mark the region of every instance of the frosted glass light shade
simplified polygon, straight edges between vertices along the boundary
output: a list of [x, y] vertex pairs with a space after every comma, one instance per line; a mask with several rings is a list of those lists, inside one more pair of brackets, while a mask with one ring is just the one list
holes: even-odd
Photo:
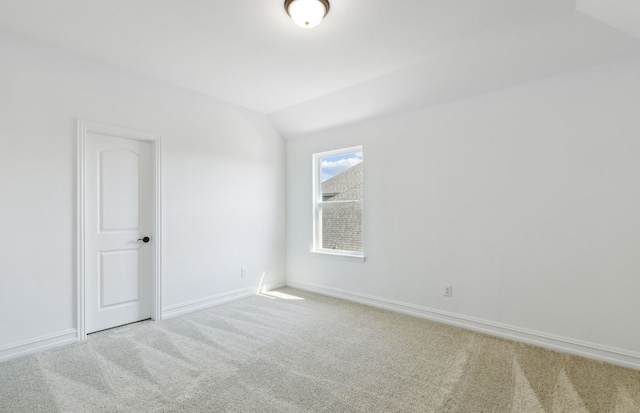
[[326, 15], [329, 9], [329, 5], [328, 0], [285, 0], [285, 9], [296, 25], [305, 28], [312, 28], [318, 25]]

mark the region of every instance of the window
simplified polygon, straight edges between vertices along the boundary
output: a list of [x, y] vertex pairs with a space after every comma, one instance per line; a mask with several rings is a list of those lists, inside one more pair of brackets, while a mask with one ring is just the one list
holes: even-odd
[[313, 155], [314, 173], [314, 252], [326, 253], [349, 256], [363, 257], [362, 215], [363, 211], [363, 156], [362, 147], [356, 147], [321, 153]]

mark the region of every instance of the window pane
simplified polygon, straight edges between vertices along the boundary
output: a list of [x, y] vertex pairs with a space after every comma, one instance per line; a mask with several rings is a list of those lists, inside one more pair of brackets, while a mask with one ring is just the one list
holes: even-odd
[[362, 177], [363, 159], [361, 151], [356, 153], [350, 153], [338, 156], [329, 157], [321, 159], [321, 175], [322, 183], [321, 187], [322, 195], [322, 201], [327, 202], [353, 200], [362, 200]]
[[362, 251], [362, 203], [353, 204], [331, 205], [325, 204], [321, 206], [322, 232], [322, 244], [321, 248], [352, 251]]

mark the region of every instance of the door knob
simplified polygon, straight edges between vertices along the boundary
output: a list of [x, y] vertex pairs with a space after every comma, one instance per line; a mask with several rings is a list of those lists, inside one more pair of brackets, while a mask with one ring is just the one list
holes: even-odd
[[150, 238], [146, 236], [145, 237], [137, 240], [138, 241], [143, 241], [144, 243], [148, 243], [150, 240]]

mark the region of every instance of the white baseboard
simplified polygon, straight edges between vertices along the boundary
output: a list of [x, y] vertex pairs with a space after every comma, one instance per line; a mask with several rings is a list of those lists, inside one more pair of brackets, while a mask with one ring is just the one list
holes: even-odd
[[561, 352], [568, 353], [635, 369], [640, 370], [640, 353], [619, 349], [597, 344], [511, 326], [430, 308], [368, 295], [292, 280], [287, 280], [286, 285], [292, 287], [367, 305], [447, 324], [499, 337], [542, 347]]
[[261, 292], [265, 292], [273, 290], [284, 287], [286, 286], [286, 282], [284, 280], [282, 281], [267, 284], [263, 284]]
[[260, 287], [254, 286], [205, 297], [174, 305], [163, 307], [162, 312], [162, 319], [170, 318], [191, 312], [196, 311], [254, 295], [258, 293], [258, 288], [260, 288], [264, 291], [284, 287], [286, 283], [283, 281], [268, 284], [264, 284]]
[[256, 294], [258, 288], [254, 287], [249, 287], [241, 289], [235, 290], [185, 302], [179, 304], [163, 307], [162, 312], [162, 319], [166, 319], [218, 305], [231, 301], [247, 297]]
[[70, 329], [59, 332], [11, 344], [0, 348], [0, 362], [38, 352], [78, 342], [77, 330], [73, 329]]

